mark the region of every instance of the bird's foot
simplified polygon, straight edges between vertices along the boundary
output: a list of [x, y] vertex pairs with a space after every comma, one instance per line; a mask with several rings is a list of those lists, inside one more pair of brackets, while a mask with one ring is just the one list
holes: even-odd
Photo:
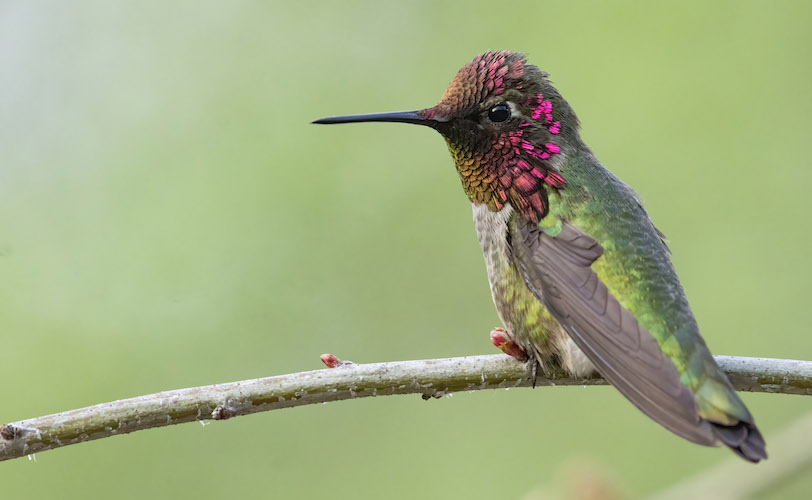
[[541, 367], [541, 364], [535, 356], [532, 356], [528, 361], [529, 367], [530, 377], [532, 381], [532, 388], [536, 387], [537, 380], [539, 368]]
[[540, 367], [544, 372], [544, 368], [535, 354], [527, 351], [522, 346], [511, 339], [507, 331], [501, 328], [495, 328], [491, 331], [490, 336], [492, 343], [506, 354], [513, 357], [519, 361], [527, 364], [528, 376], [532, 381], [532, 387], [535, 388], [538, 374]]
[[522, 362], [528, 361], [528, 354], [522, 347], [511, 339], [507, 331], [501, 328], [495, 328], [490, 332], [490, 337], [493, 344], [506, 354]]

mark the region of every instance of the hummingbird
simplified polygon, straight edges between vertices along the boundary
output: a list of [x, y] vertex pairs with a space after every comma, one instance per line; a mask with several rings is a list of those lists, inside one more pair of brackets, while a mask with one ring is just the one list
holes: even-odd
[[725, 445], [743, 459], [755, 463], [766, 458], [765, 442], [751, 415], [704, 342], [670, 258], [665, 237], [653, 224], [636, 192], [603, 166], [579, 135], [579, 122], [572, 108], [551, 83], [548, 74], [528, 62], [523, 54], [496, 50], [478, 56], [459, 70], [436, 105], [423, 110], [328, 117], [312, 123], [393, 122], [423, 125], [438, 131], [447, 143], [464, 190], [472, 205], [475, 228], [484, 257], [493, 301], [504, 326], [504, 342], [516, 347], [505, 351], [520, 359], [530, 359], [536, 369], [562, 369], [577, 378], [600, 374], [642, 412], [673, 433], [689, 441], [706, 446]]

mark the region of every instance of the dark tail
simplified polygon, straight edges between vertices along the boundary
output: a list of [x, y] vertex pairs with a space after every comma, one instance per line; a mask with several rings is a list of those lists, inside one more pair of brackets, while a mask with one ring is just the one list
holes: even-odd
[[742, 458], [750, 462], [755, 463], [767, 458], [765, 447], [765, 442], [761, 434], [755, 425], [748, 422], [741, 421], [736, 424], [731, 426], [710, 422], [715, 434], [723, 444], [729, 447], [738, 455]]

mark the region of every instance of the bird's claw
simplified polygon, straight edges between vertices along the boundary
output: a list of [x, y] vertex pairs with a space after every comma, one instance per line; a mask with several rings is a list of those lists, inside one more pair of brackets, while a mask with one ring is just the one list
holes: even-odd
[[532, 381], [532, 388], [536, 387], [538, 372], [540, 364], [537, 359], [534, 357], [529, 360], [530, 366], [530, 374]]
[[532, 387], [535, 388], [537, 380], [540, 364], [536, 356], [529, 353], [521, 346], [511, 339], [507, 331], [501, 328], [495, 328], [491, 331], [490, 336], [492, 343], [506, 354], [524, 363], [528, 363], [529, 376], [532, 381]]

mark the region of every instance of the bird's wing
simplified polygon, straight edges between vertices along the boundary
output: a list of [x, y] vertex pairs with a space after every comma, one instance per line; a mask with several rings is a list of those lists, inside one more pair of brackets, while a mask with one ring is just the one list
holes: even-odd
[[591, 268], [591, 264], [602, 255], [603, 250], [596, 240], [571, 224], [564, 222], [559, 233], [554, 236], [519, 215], [511, 220], [511, 246], [516, 265], [533, 295], [544, 305], [596, 367], [600, 374], [643, 412], [666, 428], [690, 441], [705, 445], [715, 445], [717, 441], [709, 423], [698, 415], [693, 393], [681, 382], [675, 365], [660, 349], [656, 340], [612, 294]]

